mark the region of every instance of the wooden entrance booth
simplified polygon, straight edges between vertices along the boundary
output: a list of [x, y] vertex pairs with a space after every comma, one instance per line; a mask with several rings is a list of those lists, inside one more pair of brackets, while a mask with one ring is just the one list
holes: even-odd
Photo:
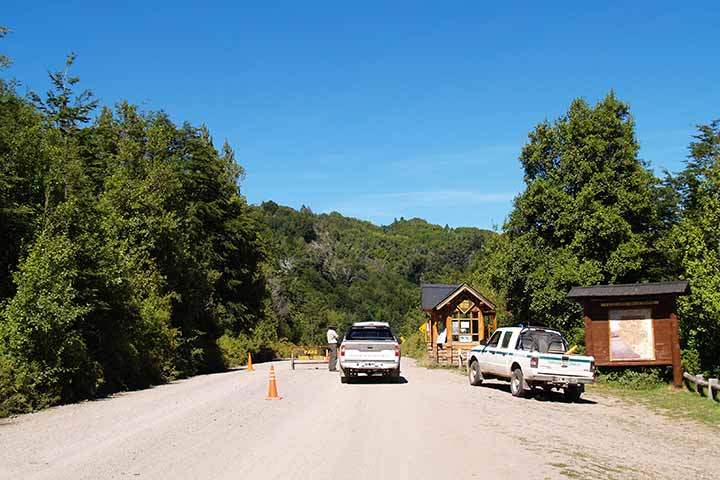
[[660, 366], [673, 365], [673, 382], [676, 387], [682, 387], [682, 374], [676, 299], [678, 295], [685, 295], [689, 293], [689, 284], [684, 281], [654, 283], [614, 285], [604, 285], [585, 287], [573, 287], [566, 296], [580, 303], [583, 307], [585, 327], [585, 341], [587, 354], [595, 357], [596, 366]]
[[459, 351], [466, 359], [467, 352], [486, 338], [497, 328], [496, 311], [496, 305], [467, 284], [454, 285], [450, 284], [422, 284], [421, 288], [422, 294], [422, 309], [430, 315], [430, 319], [427, 324], [426, 333], [428, 353], [431, 361], [441, 364], [450, 364], [456, 361]]

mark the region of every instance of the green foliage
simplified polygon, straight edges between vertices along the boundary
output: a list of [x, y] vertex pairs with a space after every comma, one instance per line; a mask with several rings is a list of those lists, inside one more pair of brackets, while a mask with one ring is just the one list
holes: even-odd
[[601, 373], [598, 379], [599, 383], [605, 383], [617, 387], [635, 390], [651, 390], [667, 382], [669, 373], [667, 369], [653, 368], [627, 368], [623, 369], [616, 369], [605, 373]]
[[88, 355], [87, 344], [81, 332], [81, 325], [91, 309], [80, 300], [77, 288], [79, 274], [76, 267], [79, 253], [77, 246], [66, 237], [44, 234], [37, 240], [28, 257], [21, 266], [18, 278], [18, 291], [3, 313], [3, 326], [0, 336], [5, 353], [20, 364], [28, 366], [38, 373], [37, 388], [54, 398], [73, 400], [95, 392], [102, 380], [98, 366]]
[[[3, 69], [8, 67], [12, 64], [12, 60], [7, 56], [2, 54], [0, 54], [0, 69]], [[0, 26], [0, 38], [4, 38], [7, 34], [11, 32], [11, 30], [10, 29], [6, 27]]]
[[508, 245], [500, 252], [502, 268], [496, 269], [494, 283], [507, 299], [507, 306], [517, 322], [549, 325], [567, 331], [580, 326], [581, 314], [579, 306], [564, 297], [571, 286], [605, 283], [619, 283], [661, 279], [663, 275], [664, 254], [657, 246], [672, 212], [661, 200], [664, 193], [658, 181], [637, 156], [639, 147], [634, 134], [634, 124], [627, 105], [610, 94], [593, 108], [582, 100], [574, 100], [567, 114], [551, 125], [546, 122], [535, 127], [521, 154], [527, 188], [515, 201], [515, 207], [504, 227]]
[[[3, 247], [0, 263], [0, 398], [4, 415], [132, 388], [138, 388], [181, 376], [222, 369], [225, 365], [217, 340], [224, 334], [250, 334], [265, 314], [265, 285], [261, 265], [265, 255], [255, 220], [237, 186], [243, 174], [228, 144], [219, 153], [205, 127], [176, 126], [163, 113], [140, 113], [136, 107], [123, 102], [114, 109], [104, 108], [94, 122], [89, 123], [96, 104], [89, 90], [74, 94], [78, 79], [68, 73], [76, 57], [70, 55], [63, 71], [49, 74], [53, 88], [44, 99], [32, 93], [30, 100], [19, 97], [12, 86], [0, 80], [0, 213]], [[268, 340], [259, 333], [252, 340], [264, 349]]]
[[270, 260], [266, 272], [271, 295], [270, 310], [278, 325], [278, 334], [296, 343], [311, 345], [324, 344], [327, 325], [335, 324], [342, 332], [354, 322], [372, 320], [389, 322], [397, 335], [410, 336], [426, 318], [420, 310], [420, 282], [456, 281], [469, 274], [488, 239], [495, 237], [495, 233], [472, 228], [448, 229], [417, 219], [396, 221], [391, 225], [382, 227], [358, 220], [344, 217], [336, 213], [316, 215], [305, 207], [298, 211], [267, 201], [255, 210], [256, 217], [268, 228], [262, 236], [268, 239]]
[[427, 344], [426, 335], [424, 332], [416, 331], [409, 336], [401, 346], [402, 355], [418, 359], [422, 359], [426, 357], [427, 353]]
[[690, 154], [686, 162], [686, 168], [674, 181], [681, 198], [681, 221], [674, 227], [667, 243], [675, 264], [680, 265], [682, 276], [690, 281], [691, 294], [678, 300], [681, 328], [681, 336], [687, 349], [684, 360], [692, 373], [720, 373], [720, 273], [720, 119], [708, 125], [700, 125], [694, 142], [690, 143]]

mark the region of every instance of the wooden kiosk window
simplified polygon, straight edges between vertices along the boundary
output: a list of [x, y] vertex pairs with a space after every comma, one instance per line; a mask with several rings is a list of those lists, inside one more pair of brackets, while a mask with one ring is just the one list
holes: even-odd
[[450, 319], [452, 336], [452, 341], [460, 343], [475, 343], [479, 342], [481, 335], [480, 327], [481, 327], [479, 311], [471, 311], [473, 304], [467, 301], [461, 303], [453, 313]]

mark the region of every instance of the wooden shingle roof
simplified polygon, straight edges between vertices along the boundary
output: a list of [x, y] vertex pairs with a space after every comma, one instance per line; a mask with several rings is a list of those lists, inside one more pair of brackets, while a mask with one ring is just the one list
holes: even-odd
[[641, 283], [631, 284], [601, 285], [582, 287], [573, 287], [567, 295], [567, 298], [575, 299], [592, 298], [623, 297], [633, 297], [663, 295], [684, 295], [690, 292], [688, 281], [673, 281], [671, 282]]
[[441, 308], [455, 297], [465, 291], [492, 310], [496, 309], [495, 304], [467, 284], [421, 284], [422, 302], [422, 309], [428, 311]]

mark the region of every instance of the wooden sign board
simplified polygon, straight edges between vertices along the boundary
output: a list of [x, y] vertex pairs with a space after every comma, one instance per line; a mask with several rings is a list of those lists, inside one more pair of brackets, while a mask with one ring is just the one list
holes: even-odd
[[[679, 387], [682, 381], [678, 324], [675, 302], [677, 295], [688, 291], [687, 282], [676, 282], [678, 292], [667, 292], [667, 284], [642, 284], [642, 290], [636, 285], [581, 287], [571, 290], [567, 297], [578, 300], [584, 308], [586, 354], [594, 356], [597, 366], [673, 366], [674, 384]], [[661, 293], [653, 294], [653, 285], [659, 285], [665, 288], [656, 288]], [[623, 295], [623, 288], [629, 293]]]

